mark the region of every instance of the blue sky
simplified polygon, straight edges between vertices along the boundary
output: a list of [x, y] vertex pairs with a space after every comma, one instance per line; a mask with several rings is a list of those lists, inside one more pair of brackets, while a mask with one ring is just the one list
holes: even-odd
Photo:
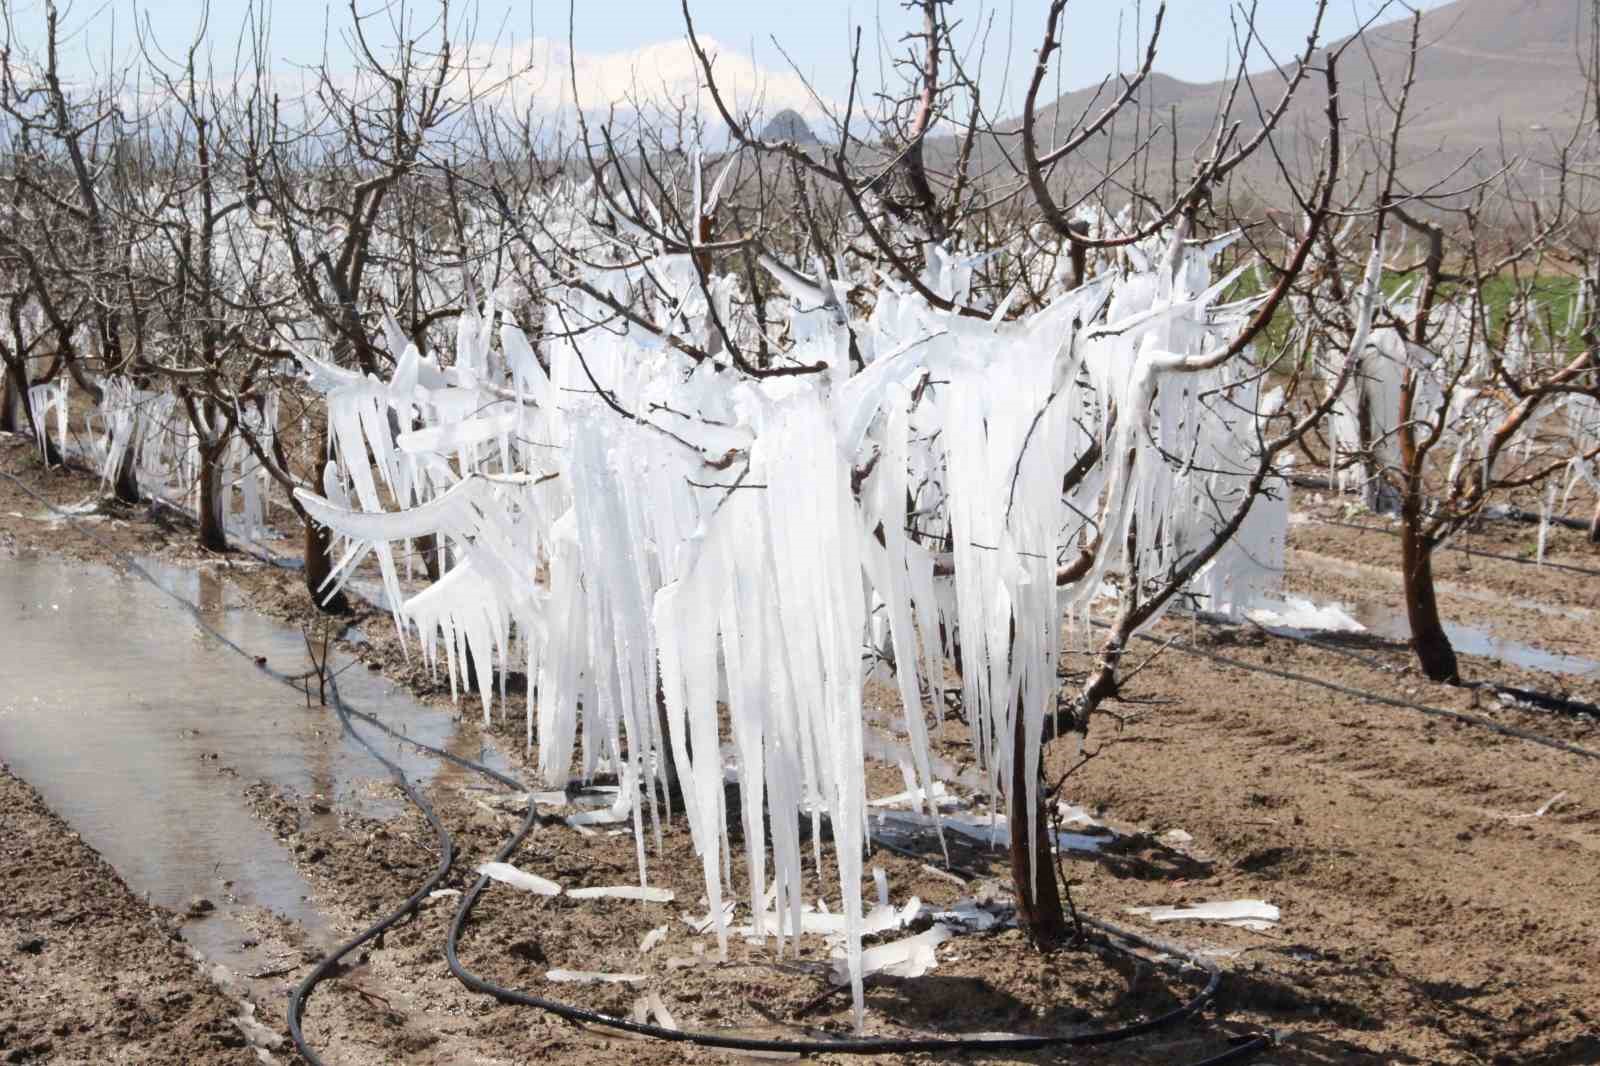
[[[914, 22], [895, 0], [692, 0], [698, 29], [761, 76], [784, 79], [796, 93], [795, 68], [830, 99], [842, 99], [849, 80], [848, 47], [855, 25], [863, 29], [863, 84], [877, 85], [882, 43], [889, 51]], [[633, 52], [682, 42], [683, 26], [677, 0], [580, 0], [574, 22], [578, 55], [604, 59], [591, 83], [592, 96], [614, 92], [603, 72], [629, 65]], [[1133, 65], [1154, 5], [1112, 0], [1077, 0], [1066, 9], [1064, 63], [1049, 88], [1068, 90], [1091, 84], [1118, 68]], [[177, 51], [196, 33], [202, 5], [192, 0], [170, 0], [156, 4], [131, 0], [63, 0], [63, 25], [76, 35], [67, 52], [71, 66], [99, 65], [115, 41], [127, 49], [136, 19], [147, 23], [164, 49]], [[960, 36], [973, 40], [981, 26], [989, 31], [983, 81], [988, 100], [1019, 100], [1042, 29], [1045, 0], [977, 0], [953, 6], [965, 21]], [[1232, 56], [1229, 17], [1238, 0], [1171, 0], [1157, 69], [1187, 81], [1210, 81], [1223, 75]], [[325, 30], [329, 53], [338, 66], [349, 54], [340, 34], [351, 23], [345, 0], [271, 0], [272, 53], [284, 67], [315, 62], [324, 50]], [[567, 4], [532, 0], [509, 6], [505, 0], [457, 0], [454, 16], [476, 15], [476, 41], [524, 44], [533, 37], [564, 46], [567, 30]], [[1261, 0], [1257, 28], [1280, 60], [1302, 45], [1314, 6], [1311, 0]], [[219, 67], [228, 67], [249, 0], [211, 0], [208, 39]], [[1344, 35], [1380, 7], [1380, 0], [1332, 0], [1326, 32], [1329, 37]], [[8, 0], [14, 33], [25, 44], [37, 44], [45, 0]], [[421, 30], [437, 16], [433, 0], [408, 0], [413, 26]], [[394, 40], [381, 13], [372, 30], [375, 39]], [[385, 0], [356, 0], [361, 11], [382, 11]], [[788, 100], [776, 87], [767, 94], [777, 104]], [[1421, 7], [1437, 7], [1443, 0], [1422, 0]]]

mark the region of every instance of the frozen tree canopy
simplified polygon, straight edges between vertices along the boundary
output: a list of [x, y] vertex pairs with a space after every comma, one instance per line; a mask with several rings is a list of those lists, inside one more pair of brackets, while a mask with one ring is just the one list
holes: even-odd
[[[719, 330], [746, 338], [759, 326], [734, 314], [735, 278], [699, 278], [689, 255], [656, 254], [625, 268], [588, 270], [586, 287], [554, 288], [532, 338], [488, 297], [463, 309], [450, 366], [424, 356], [391, 324], [388, 343], [400, 357], [387, 381], [339, 369], [307, 353], [308, 381], [327, 398], [333, 452], [321, 493], [299, 494], [308, 513], [343, 538], [337, 582], [375, 554], [397, 619], [459, 685], [469, 656], [486, 716], [494, 700], [494, 670], [526, 669], [528, 737], [549, 786], [608, 767], [619, 771], [643, 884], [649, 880], [649, 843], [667, 814], [658, 783], [675, 778], [702, 867], [716, 932], [727, 943], [728, 823], [740, 823], [755, 933], [784, 939], [802, 931], [802, 818], [832, 822], [854, 999], [861, 1010], [862, 863], [868, 842], [861, 691], [873, 660], [891, 661], [921, 796], [934, 794], [928, 711], [942, 709], [946, 662], [958, 642], [975, 754], [994, 794], [1009, 780], [1017, 715], [1030, 738], [1022, 757], [1036, 766], [1045, 717], [1055, 709], [1064, 625], [1085, 637], [1091, 600], [1120, 580], [1124, 597], [1177, 571], [1247, 503], [1276, 399], [1247, 358], [1220, 359], [1256, 302], [1224, 303], [1231, 277], [1213, 278], [1210, 260], [1227, 242], [1189, 243], [1181, 231], [1126, 250], [1095, 279], [1019, 319], [960, 317], [886, 281], [868, 315], [849, 307], [836, 286], [770, 260], [764, 264], [789, 296], [789, 359], [818, 373], [758, 377], [689, 353], [612, 311], [644, 303], [698, 350], [716, 353]], [[1188, 587], [1205, 607], [1240, 610], [1277, 581], [1285, 520], [1282, 504], [1265, 499]], [[436, 534], [448, 563], [441, 581], [405, 598], [395, 548]], [[929, 288], [962, 298], [971, 266], [952, 251], [930, 257]], [[740, 810], [725, 801], [724, 743], [731, 743]], [[1070, 579], [1061, 567], [1088, 550], [1095, 563]]]

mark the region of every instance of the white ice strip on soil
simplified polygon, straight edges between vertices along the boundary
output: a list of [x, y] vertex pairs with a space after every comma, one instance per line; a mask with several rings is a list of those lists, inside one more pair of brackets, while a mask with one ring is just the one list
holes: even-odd
[[559, 884], [534, 874], [523, 871], [510, 864], [502, 862], [490, 862], [477, 866], [477, 872], [515, 888], [535, 894], [547, 896], [556, 896], [561, 894], [562, 888]]
[[[937, 923], [924, 932], [866, 949], [861, 954], [861, 973], [863, 977], [875, 974], [905, 978], [921, 977], [934, 968], [937, 962], [936, 947], [954, 935], [949, 928]], [[844, 985], [851, 979], [843, 957], [835, 960], [830, 979], [835, 985]]]
[[545, 976], [548, 981], [559, 983], [588, 984], [632, 984], [643, 983], [648, 979], [646, 975], [621, 973], [609, 973], [590, 971], [580, 971], [560, 969], [548, 970]]
[[1156, 923], [1184, 920], [1209, 921], [1259, 931], [1269, 930], [1279, 921], [1280, 911], [1277, 906], [1262, 900], [1245, 899], [1178, 906], [1160, 906], [1128, 908], [1129, 913], [1141, 915]]
[[628, 886], [598, 886], [568, 889], [567, 894], [569, 898], [580, 899], [590, 899], [607, 898], [659, 903], [673, 902], [674, 896], [670, 890], [654, 887]]
[[[945, 830], [982, 844], [997, 847], [1007, 847], [1010, 840], [1008, 820], [1003, 814], [991, 818], [965, 818], [945, 815], [937, 822]], [[936, 821], [930, 816], [911, 811], [877, 811], [872, 822], [875, 834], [895, 835], [933, 827]], [[1115, 832], [1087, 819], [1088, 824], [1102, 831], [1097, 834], [1062, 831], [1057, 834], [1056, 845], [1061, 851], [1096, 852], [1116, 837]]]
[[[912, 897], [900, 909], [887, 905], [874, 906], [861, 920], [860, 936], [868, 936], [903, 928], [917, 917], [923, 908], [919, 897]], [[806, 908], [800, 912], [799, 934], [818, 934], [831, 938], [843, 938], [848, 932], [848, 913], [834, 913]], [[764, 916], [764, 930], [781, 931], [785, 935], [795, 935], [791, 912], [780, 914], [769, 912]], [[754, 924], [738, 927], [732, 931], [747, 938], [761, 935]]]

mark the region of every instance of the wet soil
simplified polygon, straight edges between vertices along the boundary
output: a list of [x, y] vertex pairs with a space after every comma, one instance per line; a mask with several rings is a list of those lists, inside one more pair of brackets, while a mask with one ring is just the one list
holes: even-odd
[[179, 938], [175, 918], [137, 898], [114, 869], [48, 808], [38, 793], [4, 767], [0, 768], [0, 941], [0, 1060], [9, 1063], [119, 1063], [187, 1062], [207, 1066], [249, 1066], [258, 1062], [235, 1018], [241, 1007], [208, 978]]
[[[1103, 1062], [1186, 1062], [1223, 1050], [1228, 1035], [1269, 1027], [1284, 1040], [1263, 1062], [1570, 1063], [1600, 1062], [1600, 778], [1594, 761], [1254, 669], [1264, 668], [1469, 713], [1600, 750], [1600, 726], [1420, 679], [1395, 643], [1368, 639], [1325, 647], [1177, 618], [1153, 635], [1171, 641], [1093, 728], [1086, 761], [1069, 740], [1051, 744], [1046, 761], [1065, 798], [1119, 832], [1100, 848], [1062, 856], [1082, 911], [1210, 953], [1226, 971], [1221, 1009], [1154, 1037], [1072, 1056]], [[849, 997], [830, 993], [828, 948], [814, 937], [788, 956], [733, 936], [727, 962], [683, 921], [706, 913], [701, 876], [680, 818], [650, 854], [651, 881], [676, 893], [670, 904], [536, 897], [492, 886], [461, 942], [466, 966], [508, 985], [626, 1015], [642, 991], [659, 991], [679, 1024], [766, 1034], [849, 1031]], [[313, 997], [305, 1029], [328, 1063], [600, 1063], [728, 1060], [727, 1054], [626, 1039], [468, 993], [447, 971], [441, 949], [456, 898], [444, 894]], [[1194, 984], [1163, 969], [1083, 948], [1040, 957], [1007, 928], [948, 941], [927, 977], [876, 979], [867, 990], [869, 1032], [1033, 1031], [1144, 1018], [1193, 993]], [[408, 894], [438, 863], [432, 834], [375, 765], [364, 789], [394, 805], [339, 804], [279, 778], [241, 782], [245, 802], [293, 862], [334, 936], [361, 928]], [[119, 549], [214, 573], [253, 609], [297, 626], [311, 606], [296, 574], [196, 551], [182, 524], [141, 510], [104, 509], [92, 524], [103, 544], [38, 516], [41, 508], [0, 478], [0, 551], [111, 562]], [[1570, 572], [1451, 554], [1440, 567], [1446, 615], [1508, 640], [1559, 655], [1596, 658], [1600, 584]], [[1339, 504], [1297, 499], [1289, 568], [1290, 593], [1375, 610], [1398, 603], [1398, 543], [1386, 535], [1321, 524], [1348, 517]], [[261, 1027], [282, 1041], [284, 997], [316, 958], [315, 945], [288, 922], [263, 920], [261, 933], [282, 970], [203, 971], [173, 942], [179, 967], [136, 983], [154, 996], [189, 987], [196, 1004], [215, 1002], [227, 1029], [235, 997], [254, 1003]], [[520, 822], [519, 808], [479, 777], [454, 771], [433, 777], [426, 791], [455, 840], [459, 858], [442, 887], [459, 892]], [[957, 841], [947, 873], [931, 839], [921, 857], [874, 851], [896, 905], [914, 894], [934, 906], [1006, 895], [1004, 855]], [[635, 883], [633, 834], [542, 824], [511, 861], [568, 887]], [[117, 933], [86, 926], [71, 956], [26, 955], [36, 999], [29, 1041], [60, 1018], [105, 1014], [84, 972], [113, 973], [127, 961]], [[482, 748], [477, 703], [452, 709], [447, 686], [402, 652], [387, 616], [362, 610], [362, 642], [343, 646], [458, 722], [454, 745]], [[1202, 923], [1152, 925], [1126, 908], [1233, 898], [1262, 898], [1281, 908], [1281, 921], [1261, 932]], [[1464, 656], [1467, 675], [1600, 703], [1600, 680]], [[0, 436], [0, 464], [63, 505], [93, 496], [93, 479], [41, 470]], [[7, 869], [8, 907], [40, 917], [62, 913], [61, 886], [32, 864]], [[135, 1038], [97, 1025], [75, 1046], [95, 1061], [254, 1061], [242, 1059], [147, 1055]], [[115, 876], [38, 803], [27, 819], [52, 828], [69, 868]], [[1470, 542], [1481, 550], [1524, 555], [1529, 528], [1490, 522]], [[1553, 531], [1548, 559], [1600, 570], [1600, 555], [1575, 532]], [[551, 968], [643, 974], [642, 985], [573, 986], [545, 980]], [[950, 718], [936, 737], [937, 752], [957, 774], [973, 765], [960, 721]], [[515, 764], [524, 733], [518, 700], [487, 728]], [[156, 1014], [149, 1030], [203, 1047], [190, 1014]], [[870, 796], [902, 790], [900, 771], [884, 764], [870, 774]], [[126, 898], [153, 932], [179, 919]], [[898, 712], [891, 691], [875, 690], [873, 711], [890, 722]], [[838, 907], [836, 879], [825, 864], [815, 890]], [[996, 1061], [1058, 1062], [1059, 1053], [999, 1054]], [[642, 955], [640, 938], [664, 925], [665, 939]], [[0, 994], [0, 1034], [17, 1010]], [[281, 1042], [266, 1053], [294, 1061]]]

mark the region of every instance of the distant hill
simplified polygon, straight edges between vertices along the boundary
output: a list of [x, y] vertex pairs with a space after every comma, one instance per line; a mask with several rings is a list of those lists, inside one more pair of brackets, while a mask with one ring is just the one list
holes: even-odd
[[[1401, 178], [1413, 192], [1445, 179], [1451, 187], [1498, 169], [1503, 154], [1547, 161], [1578, 120], [1585, 84], [1578, 57], [1580, 40], [1587, 44], [1587, 0], [1460, 0], [1424, 13], [1416, 83], [1409, 102]], [[1225, 87], [1222, 83], [1191, 84], [1154, 72], [1138, 92], [1145, 115], [1136, 131], [1131, 109], [1120, 117], [1115, 130], [1089, 141], [1073, 168], [1075, 185], [1092, 180], [1091, 171], [1126, 155], [1155, 122], [1163, 125], [1154, 142], [1155, 171], [1169, 172], [1174, 127], [1180, 180], [1192, 169], [1191, 157], [1212, 133], [1216, 107]], [[1365, 40], [1346, 50], [1339, 68], [1347, 147], [1369, 165], [1389, 128], [1379, 82], [1394, 94], [1403, 81], [1412, 26], [1408, 18], [1370, 29]], [[1325, 88], [1319, 74], [1307, 82], [1279, 128], [1281, 148], [1308, 175], [1325, 134]], [[1095, 115], [1116, 95], [1113, 85], [1096, 101], [1093, 87], [1069, 93], [1040, 108], [1037, 125], [1042, 143], [1064, 136], [1086, 110]], [[1279, 179], [1264, 153], [1239, 176], [1268, 195]], [[1250, 77], [1257, 93], [1269, 106], [1281, 92], [1283, 72], [1269, 68]], [[1243, 138], [1260, 127], [1248, 91], [1242, 90], [1234, 111]], [[979, 149], [985, 166], [1008, 172], [1000, 145], [993, 140]], [[954, 159], [955, 138], [941, 138], [931, 152], [945, 164]], [[1001, 132], [1020, 130], [1020, 119], [1001, 124]], [[1151, 175], [1158, 188], [1165, 188], [1164, 173]], [[1169, 17], [1166, 34], [1182, 32]]]
[[790, 141], [800, 144], [815, 144], [820, 143], [804, 118], [794, 109], [785, 109], [773, 117], [766, 125], [760, 134], [761, 140], [772, 141]]

